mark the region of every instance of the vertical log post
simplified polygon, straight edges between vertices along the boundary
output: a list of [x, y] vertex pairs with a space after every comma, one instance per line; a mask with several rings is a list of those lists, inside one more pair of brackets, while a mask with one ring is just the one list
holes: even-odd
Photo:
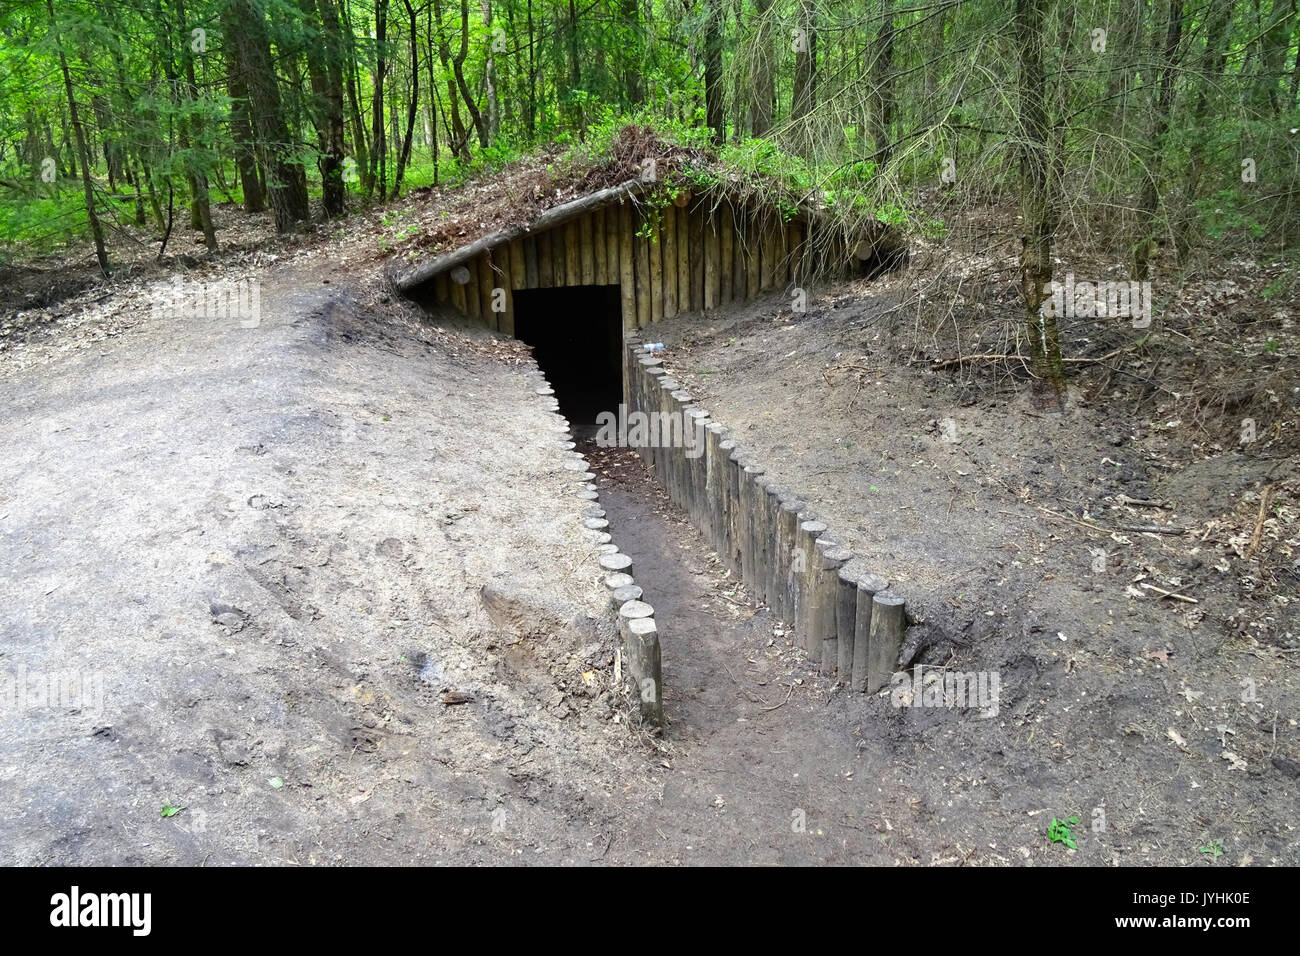
[[633, 252], [633, 224], [632, 210], [629, 203], [622, 203], [619, 207], [618, 221], [622, 318], [624, 331], [637, 329], [636, 288]]
[[904, 599], [890, 591], [875, 594], [873, 600], [868, 649], [868, 665], [866, 693], [874, 693], [890, 683], [895, 668], [902, 641], [905, 619]]
[[819, 621], [818, 626], [822, 636], [822, 650], [821, 663], [823, 675], [833, 676], [838, 666], [839, 652], [837, 613], [839, 588], [839, 571], [852, 556], [852, 552], [833, 542], [823, 545], [826, 538], [817, 541], [820, 553], [819, 572], [817, 582]]
[[820, 636], [816, 633], [815, 612], [815, 590], [813, 586], [818, 568], [819, 555], [815, 548], [815, 542], [828, 528], [822, 521], [806, 518], [798, 525], [792, 562], [796, 578], [796, 602], [798, 606], [798, 616], [796, 625], [801, 647], [814, 659], [819, 661], [821, 656]]
[[679, 210], [673, 205], [667, 205], [662, 212], [661, 238], [662, 252], [663, 316], [671, 318], [678, 313], [677, 281], [677, 238], [678, 234], [677, 217]]
[[851, 685], [853, 690], [860, 693], [866, 692], [868, 683], [870, 630], [872, 619], [873, 603], [876, 595], [888, 589], [889, 585], [885, 578], [877, 574], [868, 573], [858, 578], [857, 587], [853, 650], [852, 677]]
[[778, 613], [781, 619], [793, 626], [797, 623], [798, 602], [796, 598], [798, 579], [793, 567], [793, 555], [797, 545], [798, 515], [807, 508], [806, 503], [792, 494], [781, 502], [778, 529], [777, 549], [780, 603]]

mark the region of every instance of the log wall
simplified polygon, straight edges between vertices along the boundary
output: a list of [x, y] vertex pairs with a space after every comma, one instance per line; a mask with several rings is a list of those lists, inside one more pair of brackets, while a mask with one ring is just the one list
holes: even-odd
[[465, 262], [463, 272], [440, 273], [431, 284], [435, 300], [482, 319], [490, 328], [510, 335], [514, 332], [513, 293], [520, 290], [597, 284], [621, 286], [622, 328], [629, 332], [684, 311], [709, 310], [792, 285], [800, 275], [805, 227], [800, 218], [786, 223], [776, 211], [702, 196], [680, 208], [672, 205], [657, 212], [626, 199], [585, 213], [565, 223], [505, 241]]
[[[622, 363], [629, 424], [633, 415], [683, 421], [680, 441], [650, 440], [635, 449], [727, 567], [773, 614], [788, 624], [801, 647], [826, 676], [836, 676], [857, 692], [874, 693], [889, 685], [896, 670], [906, 624], [905, 603], [882, 575], [863, 567], [801, 496], [781, 486], [763, 466], [672, 377], [662, 358], [647, 354], [637, 333], [626, 333]], [[663, 435], [652, 422], [648, 433]], [[784, 240], [797, 246], [798, 235]]]

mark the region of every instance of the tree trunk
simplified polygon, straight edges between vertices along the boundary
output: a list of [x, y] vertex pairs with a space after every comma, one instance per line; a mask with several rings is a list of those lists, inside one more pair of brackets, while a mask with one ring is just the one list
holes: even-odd
[[710, 131], [710, 138], [715, 143], [721, 142], [725, 136], [725, 120], [722, 90], [722, 40], [721, 36], [722, 20], [722, 0], [707, 0], [708, 6], [705, 37], [704, 74], [706, 125]]
[[1056, 222], [1055, 184], [1050, 181], [1051, 161], [1049, 143], [1050, 130], [1046, 108], [1046, 85], [1043, 56], [1045, 10], [1050, 0], [1015, 0], [1014, 30], [1018, 61], [1018, 100], [1023, 140], [1019, 148], [1019, 162], [1023, 227], [1020, 271], [1022, 295], [1026, 305], [1026, 327], [1037, 399], [1044, 404], [1052, 400], [1059, 409], [1064, 403], [1064, 372], [1059, 343], [1059, 331], [1055, 315], [1041, 307], [1050, 294], [1049, 284], [1053, 275], [1052, 251]]
[[412, 83], [410, 100], [408, 106], [407, 126], [399, 157], [393, 192], [394, 197], [399, 195], [405, 169], [409, 159], [416, 116], [418, 107], [419, 87], [417, 17], [410, 0], [402, 0], [408, 15], [410, 36], [411, 76]]
[[499, 132], [500, 119], [494, 55], [496, 40], [492, 30], [492, 17], [491, 0], [481, 0], [481, 10], [483, 22], [488, 36], [487, 43], [484, 80], [487, 105], [487, 135], [489, 142], [495, 142]]
[[384, 85], [387, 68], [386, 49], [387, 9], [389, 0], [376, 0], [375, 13], [376, 63], [372, 101], [371, 155], [370, 180], [372, 188], [377, 187], [379, 199], [383, 203], [387, 193], [386, 172], [387, 134], [384, 119]]
[[1158, 249], [1156, 237], [1156, 216], [1159, 209], [1159, 182], [1162, 171], [1163, 149], [1170, 123], [1170, 114], [1174, 96], [1174, 84], [1184, 15], [1183, 0], [1169, 0], [1162, 61], [1157, 75], [1152, 127], [1149, 138], [1144, 171], [1145, 176], [1138, 207], [1137, 240], [1132, 249], [1132, 279], [1143, 282], [1149, 278], [1150, 261]]
[[[795, 64], [791, 111], [791, 119], [797, 123], [805, 121], [816, 105], [816, 23], [817, 13], [816, 0], [800, 0], [799, 6], [798, 33], [795, 40]], [[807, 138], [805, 134], [801, 139], [806, 142]]]
[[251, 115], [243, 66], [238, 57], [237, 44], [231, 43], [227, 48], [228, 73], [227, 88], [231, 101], [230, 123], [234, 147], [234, 157], [242, 185], [245, 211], [249, 213], [259, 213], [265, 209], [266, 199], [257, 169]]
[[1187, 177], [1174, 231], [1176, 251], [1180, 262], [1185, 259], [1192, 246], [1196, 224], [1195, 204], [1200, 188], [1200, 183], [1207, 161], [1207, 143], [1212, 132], [1208, 109], [1213, 95], [1212, 87], [1223, 77], [1226, 61], [1227, 39], [1235, 0], [1211, 0], [1211, 7], [1205, 15], [1206, 45], [1201, 55], [1200, 77], [1195, 98], [1188, 115], [1192, 132], [1190, 145]]
[[753, 70], [751, 93], [750, 122], [752, 136], [759, 137], [767, 135], [772, 128], [775, 99], [775, 81], [771, 32], [772, 28], [769, 19], [773, 0], [755, 0], [755, 28], [753, 38], [754, 48], [752, 52]]
[[365, 125], [360, 110], [360, 96], [358, 90], [356, 45], [347, 0], [343, 0], [342, 11], [342, 34], [345, 59], [342, 64], [346, 77], [346, 89], [353, 130], [353, 150], [355, 163], [363, 192], [369, 196], [373, 188], [373, 182], [370, 177], [370, 167]]
[[233, 39], [245, 71], [250, 106], [263, 166], [267, 174], [267, 191], [278, 232], [288, 231], [297, 222], [309, 219], [310, 214], [304, 169], [293, 161], [291, 136], [285, 118], [264, 19], [252, 0], [226, 0], [224, 13], [226, 36]]
[[[195, 158], [190, 161], [190, 179], [192, 199], [192, 221], [203, 233], [208, 252], [215, 252], [218, 247], [210, 205], [208, 179], [203, 165]], [[193, 55], [187, 31], [181, 30], [181, 57], [185, 83], [184, 88], [185, 100], [190, 103], [198, 102], [198, 91], [193, 62]], [[195, 111], [191, 121], [191, 135], [196, 150], [203, 147], [204, 139], [201, 115]], [[184, 26], [187, 22], [183, 0], [176, 0], [176, 12], [178, 24]]]
[[46, 0], [46, 7], [59, 58], [76, 146], [80, 159], [84, 199], [95, 245], [97, 258], [101, 271], [106, 278], [110, 274], [102, 227], [95, 210], [89, 153], [79, 115], [72, 82], [53, 5], [53, 0]]
[[463, 73], [460, 66], [467, 52], [468, 11], [466, 0], [462, 0], [462, 42], [457, 59], [453, 59], [447, 39], [442, 27], [442, 0], [433, 0], [434, 11], [439, 25], [438, 33], [439, 57], [445, 71], [451, 74], [446, 81], [453, 132], [453, 153], [465, 162], [471, 159], [468, 144], [468, 133], [461, 117], [457, 95], [458, 87], [464, 94], [472, 116], [476, 113], [463, 80]]
[[871, 115], [876, 162], [880, 165], [887, 164], [892, 153], [891, 134], [895, 104], [893, 54], [897, 32], [894, 25], [894, 14], [891, 0], [881, 0], [880, 6], [881, 18], [873, 43], [873, 57], [871, 69], [870, 95], [872, 104]]

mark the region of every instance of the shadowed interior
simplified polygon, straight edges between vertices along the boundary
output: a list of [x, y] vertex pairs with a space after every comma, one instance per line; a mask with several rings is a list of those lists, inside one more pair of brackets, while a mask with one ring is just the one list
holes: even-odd
[[621, 398], [621, 305], [619, 287], [614, 285], [525, 290], [514, 292], [515, 336], [532, 347], [535, 359], [555, 390], [561, 413], [571, 422], [576, 437], [592, 437], [598, 412], [616, 412]]

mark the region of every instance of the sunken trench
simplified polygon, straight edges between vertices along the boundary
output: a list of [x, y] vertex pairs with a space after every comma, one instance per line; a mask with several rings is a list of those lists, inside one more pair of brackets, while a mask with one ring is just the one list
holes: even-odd
[[[530, 345], [541, 374], [539, 394], [564, 421], [561, 443], [581, 479], [577, 493], [588, 501], [585, 518], [623, 638], [622, 664], [644, 717], [659, 724], [663, 718], [664, 655], [670, 679], [702, 649], [689, 643], [714, 628], [688, 604], [667, 599], [671, 615], [655, 617], [656, 593], [678, 594], [671, 557], [683, 548], [677, 526], [684, 517], [714, 554], [714, 573], [743, 585], [748, 599], [770, 610], [775, 634], [790, 634], [815, 668], [860, 692], [873, 693], [889, 683], [904, 644], [906, 607], [883, 573], [848, 570], [852, 555], [808, 502], [784, 488], [676, 382], [653, 343], [653, 322], [682, 313], [707, 312], [767, 295], [797, 292], [806, 282], [839, 274], [857, 274], [906, 259], [890, 233], [813, 240], [819, 225], [816, 210], [802, 209], [795, 215], [720, 193], [680, 194], [673, 205], [643, 203], [644, 183], [633, 181], [550, 208], [529, 224], [491, 234], [411, 269], [396, 280], [398, 289], [432, 310], [457, 312]], [[670, 508], [651, 507], [645, 482], [654, 482]], [[614, 455], [607, 431], [597, 432], [611, 413], [619, 426]], [[644, 467], [628, 467], [627, 451], [634, 451]]]

